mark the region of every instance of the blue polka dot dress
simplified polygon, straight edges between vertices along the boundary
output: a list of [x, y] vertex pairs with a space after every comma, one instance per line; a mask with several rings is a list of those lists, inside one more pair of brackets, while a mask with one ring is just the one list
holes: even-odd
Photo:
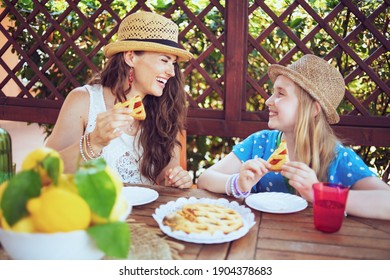
[[[378, 176], [370, 170], [364, 162], [352, 149], [344, 147], [343, 145], [337, 145], [336, 150], [336, 156], [329, 166], [328, 171], [328, 182], [339, 183], [350, 187], [359, 180], [371, 176]], [[251, 135], [241, 142], [233, 147], [233, 153], [243, 162], [256, 158], [268, 159], [277, 147], [278, 139], [282, 132], [275, 130], [262, 130]], [[261, 178], [259, 182], [252, 188], [252, 192], [292, 192], [291, 188], [284, 177], [278, 172], [269, 172]]]

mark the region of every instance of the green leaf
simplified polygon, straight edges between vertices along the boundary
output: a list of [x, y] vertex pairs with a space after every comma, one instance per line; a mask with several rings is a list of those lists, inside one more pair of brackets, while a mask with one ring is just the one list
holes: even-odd
[[83, 163], [81, 167], [79, 168], [83, 169], [87, 169], [103, 171], [106, 167], [107, 166], [105, 161], [103, 158], [99, 158], [97, 159], [91, 160]]
[[28, 214], [26, 207], [27, 201], [31, 198], [40, 196], [41, 190], [41, 180], [39, 175], [36, 171], [30, 170], [22, 171], [17, 174], [9, 181], [7, 186], [3, 194], [1, 202], [1, 207], [3, 211], [3, 214], [8, 224], [12, 226], [22, 218]]
[[74, 178], [79, 194], [89, 205], [93, 213], [103, 218], [109, 218], [111, 212], [116, 200], [116, 187], [110, 176], [105, 169], [106, 165], [104, 160], [97, 160], [93, 161], [87, 162], [76, 171]]
[[130, 248], [130, 244], [131, 236], [128, 223], [122, 222], [113, 222], [110, 223], [94, 226], [87, 229], [87, 233], [94, 239], [98, 248], [104, 252], [106, 256], [123, 259], [127, 258]]
[[290, 22], [290, 27], [292, 28], [296, 28], [300, 26], [304, 20], [303, 18], [298, 18], [294, 19], [294, 20]]
[[51, 178], [55, 185], [57, 186], [60, 175], [60, 158], [51, 156], [49, 156], [44, 159], [43, 159], [41, 163], [43, 167], [47, 172], [48, 176]]

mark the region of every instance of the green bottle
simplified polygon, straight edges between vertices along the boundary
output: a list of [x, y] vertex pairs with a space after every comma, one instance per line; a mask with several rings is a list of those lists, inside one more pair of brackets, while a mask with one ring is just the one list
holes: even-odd
[[8, 180], [12, 177], [13, 173], [12, 147], [11, 138], [8, 132], [0, 127], [0, 184]]

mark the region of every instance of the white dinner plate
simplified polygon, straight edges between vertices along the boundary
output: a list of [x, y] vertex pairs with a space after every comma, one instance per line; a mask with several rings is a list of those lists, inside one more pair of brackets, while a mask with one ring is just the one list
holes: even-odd
[[252, 194], [248, 197], [247, 197], [245, 201], [248, 206], [252, 208], [263, 212], [274, 213], [292, 213], [300, 211], [306, 208], [308, 205], [307, 201], [300, 197], [299, 196], [287, 193], [269, 192], [261, 193]]
[[123, 187], [122, 193], [125, 198], [127, 202], [133, 206], [143, 205], [152, 202], [157, 199], [159, 195], [158, 192], [152, 189], [143, 187]]
[[[240, 205], [234, 201], [230, 202], [226, 199], [197, 198], [193, 197], [187, 198], [181, 197], [175, 201], [171, 201], [163, 205], [156, 209], [153, 217], [159, 225], [162, 232], [173, 238], [187, 242], [203, 244], [214, 244], [228, 242], [238, 239], [245, 235], [255, 223], [254, 216], [250, 208], [245, 207], [244, 205]], [[207, 233], [187, 233], [183, 231], [172, 231], [171, 228], [163, 223], [164, 217], [182, 208], [185, 204], [201, 203], [221, 205], [234, 210], [240, 214], [244, 225], [238, 230], [225, 234], [221, 231], [218, 231], [213, 234]]]

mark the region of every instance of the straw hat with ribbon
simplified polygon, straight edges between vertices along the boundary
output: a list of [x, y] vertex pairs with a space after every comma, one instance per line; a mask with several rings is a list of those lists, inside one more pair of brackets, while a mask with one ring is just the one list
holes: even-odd
[[270, 66], [268, 69], [268, 73], [271, 80], [274, 83], [278, 75], [282, 75], [288, 77], [311, 95], [321, 106], [326, 115], [327, 119], [330, 124], [338, 123], [340, 119], [336, 110], [344, 96], [345, 92], [345, 83], [343, 78], [339, 71], [325, 60], [312, 54], [307, 54], [287, 67], [275, 64]]
[[118, 32], [118, 40], [105, 46], [104, 51], [105, 56], [108, 58], [119, 52], [132, 51], [149, 51], [165, 53], [177, 56], [179, 61], [188, 61], [193, 57], [192, 54], [185, 50], [179, 48], [178, 41], [178, 26], [172, 21], [160, 15], [154, 13], [141, 11], [127, 16], [120, 24]]

